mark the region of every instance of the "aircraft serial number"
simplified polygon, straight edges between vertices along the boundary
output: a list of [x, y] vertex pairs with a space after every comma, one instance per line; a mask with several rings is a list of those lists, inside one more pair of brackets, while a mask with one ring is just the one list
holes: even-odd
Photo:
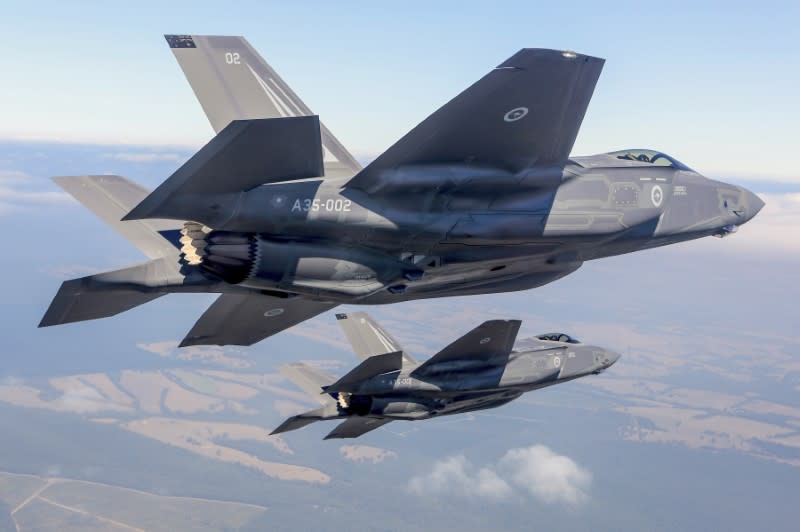
[[318, 211], [335, 212], [350, 212], [352, 203], [349, 199], [332, 199], [322, 200], [318, 198], [311, 199], [306, 197], [305, 199], [296, 199], [291, 209], [291, 212], [314, 212]]

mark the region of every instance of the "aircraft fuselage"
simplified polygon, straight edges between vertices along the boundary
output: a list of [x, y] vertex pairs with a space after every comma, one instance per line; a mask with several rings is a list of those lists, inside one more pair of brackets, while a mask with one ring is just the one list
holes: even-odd
[[[566, 165], [542, 168], [510, 174], [496, 169], [454, 165], [398, 169], [387, 177], [385, 187], [364, 191], [345, 187], [346, 178], [312, 179], [264, 185], [228, 198], [220, 212], [231, 213], [216, 219], [210, 207], [202, 222], [215, 229], [203, 239], [220, 239], [227, 244], [205, 245], [203, 259], [240, 258], [244, 264], [227, 278], [225, 266], [208, 272], [208, 278], [248, 289], [291, 293], [338, 302], [376, 304], [423, 298], [521, 290], [544, 285], [575, 271], [585, 261], [713, 235], [724, 236], [756, 214], [763, 203], [747, 190], [703, 177], [677, 162], [663, 166], [608, 154], [572, 159]], [[238, 249], [232, 239], [241, 238]]]

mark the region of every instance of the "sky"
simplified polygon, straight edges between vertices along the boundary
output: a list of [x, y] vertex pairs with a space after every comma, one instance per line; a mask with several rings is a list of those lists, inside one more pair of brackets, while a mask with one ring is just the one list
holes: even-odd
[[[13, 279], [0, 299], [0, 328], [4, 341], [0, 386], [89, 372], [154, 371], [186, 362], [202, 369], [207, 361], [184, 361], [175, 346], [213, 297], [197, 294], [164, 298], [112, 319], [37, 330], [36, 325], [62, 281], [139, 262], [139, 252], [55, 186], [48, 176], [106, 172], [121, 174], [153, 189], [214, 134], [162, 35], [166, 33], [243, 34], [357, 157], [367, 162], [460, 91], [524, 46], [569, 49], [607, 59], [574, 150], [576, 156], [638, 146], [661, 149], [710, 177], [748, 186], [767, 202], [762, 212], [728, 239], [711, 238], [586, 264], [578, 273], [536, 291], [368, 308], [415, 354], [433, 354], [444, 330], [454, 338], [487, 317], [522, 317], [526, 334], [563, 329], [586, 341], [624, 352], [622, 362], [598, 379], [642, 379], [697, 392], [712, 401], [723, 392], [749, 400], [797, 406], [797, 265], [800, 260], [800, 174], [797, 170], [800, 79], [799, 2], [452, 2], [164, 2], [0, 1], [0, 218], [7, 251], [0, 274]], [[294, 463], [310, 463], [342, 479], [326, 492], [343, 511], [369, 512], [425, 521], [405, 504], [432, 499], [431, 515], [441, 516], [465, 507], [478, 517], [502, 516], [579, 529], [589, 519], [635, 530], [654, 522], [664, 529], [685, 529], [669, 519], [699, 527], [723, 518], [743, 528], [767, 515], [791, 530], [786, 503], [798, 476], [769, 462], [732, 462], [725, 452], [691, 449], [693, 459], [678, 445], [630, 445], [612, 417], [618, 398], [592, 403], [593, 411], [565, 410], [564, 404], [597, 400], [596, 393], [564, 386], [564, 396], [542, 391], [497, 412], [480, 414], [478, 429], [465, 415], [450, 433], [423, 425], [407, 438], [381, 428], [366, 442], [385, 446], [395, 457], [390, 475], [371, 464], [359, 471], [317, 440], [333, 427], [311, 427], [290, 437]], [[301, 334], [286, 332], [241, 353], [230, 347], [220, 359], [263, 363], [252, 371], [267, 371], [299, 356], [338, 357]], [[45, 429], [44, 464], [58, 463], [91, 434], [76, 415], [93, 397], [62, 395], [73, 411], [63, 424], [50, 425], [24, 410], [36, 438]], [[317, 498], [288, 483], [285, 494], [259, 476], [257, 486], [271, 497], [279, 493], [295, 505], [270, 502], [270, 522]], [[122, 474], [107, 468], [104, 481], [116, 483], [137, 466], [139, 439], [104, 447], [100, 461], [119, 455]], [[200, 472], [219, 493], [249, 488], [229, 481], [205, 461]], [[251, 423], [270, 430], [281, 420], [271, 402], [264, 401]], [[23, 457], [29, 451], [16, 424], [3, 440]], [[671, 431], [676, 438], [714, 417], [699, 409], [697, 418]], [[187, 491], [197, 472], [187, 466], [173, 481]], [[336, 327], [330, 313], [305, 326], [307, 331]], [[162, 445], [152, 453], [168, 464], [175, 450]], [[510, 422], [519, 414], [547, 420], [544, 424]], [[0, 401], [0, 424], [16, 419]], [[394, 496], [375, 488], [386, 478]], [[750, 417], [730, 410], [723, 415], [739, 415], [746, 430]], [[214, 419], [241, 420], [227, 410]], [[674, 412], [698, 408], [671, 402]], [[771, 412], [758, 419], [771, 423], [780, 416]], [[158, 466], [145, 473], [160, 481]], [[77, 449], [87, 463], [98, 458]], [[18, 458], [5, 452], [5, 464]]]
[[798, 2], [527, 2], [284, 2], [60, 2], [49, 0], [22, 2], [4, 0], [0, 24], [0, 70], [3, 74], [0, 90], [0, 139], [35, 139], [114, 144], [200, 146], [214, 135], [164, 40], [164, 33], [225, 34], [244, 35], [349, 149], [362, 161], [375, 157], [426, 116], [522, 47], [566, 48], [607, 60], [573, 153], [588, 154], [632, 147], [648, 147], [663, 150], [710, 177], [799, 183], [796, 156], [800, 115], [800, 45], [795, 37], [800, 8]]

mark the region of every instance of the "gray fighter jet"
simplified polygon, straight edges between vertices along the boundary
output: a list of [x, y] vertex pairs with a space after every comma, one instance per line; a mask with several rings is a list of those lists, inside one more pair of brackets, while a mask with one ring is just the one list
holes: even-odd
[[144, 252], [152, 260], [136, 266], [64, 282], [40, 325], [45, 326], [111, 316], [172, 292], [220, 292], [181, 344], [249, 345], [343, 303], [384, 304], [416, 299], [524, 290], [544, 285], [576, 271], [586, 261], [703, 237], [728, 235], [756, 215], [763, 205], [758, 197], [743, 188], [708, 179], [666, 154], [655, 150], [633, 149], [584, 157], [569, 156], [604, 61], [578, 53], [541, 49], [522, 49], [431, 115], [363, 169], [259, 55], [241, 37], [169, 35], [167, 41], [218, 134], [152, 193], [120, 176], [56, 177], [56, 182]]
[[336, 315], [356, 353], [364, 362], [338, 380], [302, 363], [294, 363], [279, 368], [283, 374], [321, 403], [320, 408], [291, 417], [274, 430], [273, 434], [294, 430], [320, 420], [345, 420], [325, 438], [354, 438], [394, 420], [418, 420], [497, 407], [516, 399], [523, 393], [604, 371], [619, 359], [619, 354], [594, 346], [584, 345], [563, 333], [545, 334], [515, 343], [520, 320], [497, 320], [487, 321], [452, 343], [423, 363], [418, 363], [384, 330], [364, 312]]

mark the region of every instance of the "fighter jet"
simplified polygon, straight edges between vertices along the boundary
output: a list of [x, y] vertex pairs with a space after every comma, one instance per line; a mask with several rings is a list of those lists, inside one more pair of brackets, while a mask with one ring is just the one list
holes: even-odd
[[419, 420], [498, 407], [518, 398], [523, 393], [604, 371], [620, 359], [617, 353], [595, 346], [585, 345], [563, 333], [546, 334], [514, 343], [521, 323], [517, 320], [493, 320], [485, 322], [449, 345], [420, 365], [383, 329], [364, 312], [336, 315], [355, 352], [364, 362], [338, 380], [302, 363], [294, 363], [279, 368], [283, 374], [321, 403], [320, 408], [291, 417], [274, 430], [273, 434], [298, 429], [316, 421], [343, 420], [326, 438], [354, 438], [395, 420]]
[[[250, 345], [343, 303], [373, 305], [420, 299], [526, 290], [550, 283], [576, 271], [586, 261], [709, 236], [726, 236], [755, 216], [764, 204], [756, 195], [742, 188], [709, 179], [657, 149], [630, 149], [583, 157], [569, 156], [605, 60], [568, 51], [521, 49], [423, 121], [368, 165], [363, 168], [267, 63], [241, 37], [167, 35], [168, 42], [217, 135], [152, 193], [119, 175], [56, 177], [56, 182], [150, 257], [144, 264], [64, 282], [41, 322], [45, 326], [112, 316], [169, 293], [204, 292], [221, 293], [180, 344]], [[447, 75], [445, 65], [434, 74]]]

